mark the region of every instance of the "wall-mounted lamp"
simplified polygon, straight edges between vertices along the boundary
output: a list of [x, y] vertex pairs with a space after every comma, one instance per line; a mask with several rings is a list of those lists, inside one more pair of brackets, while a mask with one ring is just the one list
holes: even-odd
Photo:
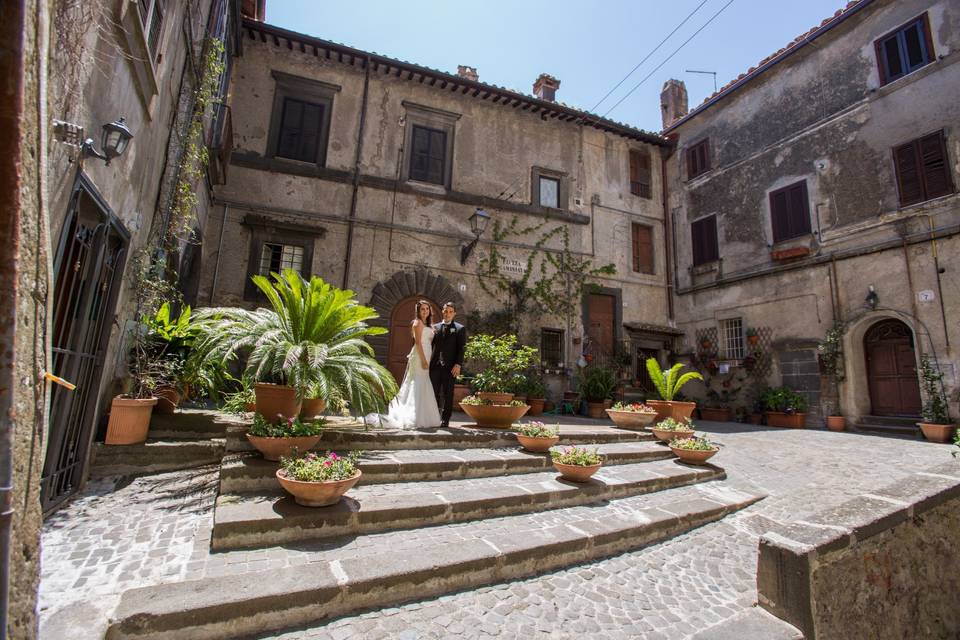
[[868, 293], [865, 299], [865, 303], [871, 310], [875, 310], [879, 302], [879, 297], [873, 285], [870, 285]]
[[83, 155], [96, 157], [105, 161], [108, 166], [111, 160], [123, 154], [134, 135], [126, 125], [123, 117], [119, 120], [103, 125], [101, 144], [102, 152], [95, 149], [93, 138], [87, 138], [82, 145]]
[[491, 216], [482, 209], [477, 207], [475, 211], [469, 218], [471, 230], [474, 235], [474, 239], [469, 243], [461, 246], [461, 252], [460, 259], [461, 265], [464, 265], [484, 232], [489, 222]]

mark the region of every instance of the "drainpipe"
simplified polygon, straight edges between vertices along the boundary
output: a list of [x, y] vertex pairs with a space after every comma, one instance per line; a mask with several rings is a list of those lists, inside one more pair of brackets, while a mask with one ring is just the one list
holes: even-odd
[[368, 102], [368, 97], [370, 74], [370, 58], [368, 54], [364, 59], [364, 84], [356, 149], [353, 180], [353, 186], [350, 209], [349, 213], [342, 287], [344, 289], [348, 289], [353, 238], [355, 223], [360, 177], [360, 166], [363, 140]]
[[672, 275], [670, 267], [672, 256], [671, 246], [673, 235], [673, 229], [671, 219], [669, 215], [669, 208], [668, 199], [669, 191], [667, 179], [667, 157], [661, 153], [661, 169], [662, 197], [665, 237], [664, 241], [665, 249], [666, 296], [668, 309], [668, 319], [673, 322], [674, 318], [673, 281]]
[[938, 249], [935, 234], [933, 220], [931, 215], [925, 214], [927, 218], [930, 236], [938, 293], [938, 297], [941, 310], [942, 323], [944, 332], [945, 344], [949, 356], [951, 349], [947, 321], [945, 313], [945, 305], [943, 295], [941, 276], [941, 269], [939, 265]]

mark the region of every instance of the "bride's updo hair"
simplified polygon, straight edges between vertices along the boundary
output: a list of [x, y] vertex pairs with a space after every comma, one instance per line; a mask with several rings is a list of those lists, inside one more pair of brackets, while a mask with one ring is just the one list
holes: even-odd
[[426, 326], [432, 326], [432, 306], [430, 302], [425, 300], [420, 300], [416, 303], [415, 310], [415, 320], [420, 320], [420, 311], [421, 307], [426, 306], [430, 312], [425, 322]]

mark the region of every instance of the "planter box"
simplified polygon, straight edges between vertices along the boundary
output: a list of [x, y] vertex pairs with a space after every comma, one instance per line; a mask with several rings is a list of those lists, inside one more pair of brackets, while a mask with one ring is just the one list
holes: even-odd
[[729, 408], [702, 408], [699, 409], [701, 419], [709, 421], [727, 422], [731, 421], [732, 415], [732, 410]]
[[826, 419], [826, 425], [829, 430], [834, 431], [840, 432], [845, 430], [845, 418], [842, 416], [827, 416]]
[[300, 413], [301, 417], [308, 418], [312, 418], [321, 414], [325, 411], [326, 405], [324, 400], [320, 398], [314, 398], [310, 399], [305, 399], [302, 404]]
[[642, 430], [656, 420], [659, 415], [655, 413], [648, 413], [624, 411], [619, 411], [607, 408], [606, 413], [618, 428], [637, 430]]
[[604, 418], [605, 407], [603, 402], [588, 402], [588, 413], [589, 417], [594, 418]]
[[685, 431], [664, 430], [658, 429], [655, 426], [651, 428], [652, 433], [661, 441], [668, 443], [674, 439], [690, 438], [695, 436], [695, 430]]
[[459, 384], [455, 384], [454, 389], [453, 396], [453, 400], [454, 406], [458, 406], [461, 400], [470, 395], [470, 389], [468, 385]]
[[514, 422], [525, 414], [529, 409], [529, 405], [523, 405], [518, 407], [505, 405], [474, 405], [462, 404], [462, 409], [475, 421], [477, 426], [497, 428], [510, 428]]
[[175, 387], [168, 385], [163, 385], [156, 388], [154, 393], [157, 398], [157, 403], [153, 411], [159, 414], [174, 414], [181, 400], [181, 394]]
[[802, 413], [788, 414], [780, 412], [771, 412], [769, 411], [765, 413], [766, 417], [767, 425], [776, 427], [799, 428], [804, 428], [807, 413]]
[[947, 443], [951, 441], [956, 428], [954, 424], [944, 424], [922, 423], [917, 423], [926, 439], [932, 442], [943, 443]]

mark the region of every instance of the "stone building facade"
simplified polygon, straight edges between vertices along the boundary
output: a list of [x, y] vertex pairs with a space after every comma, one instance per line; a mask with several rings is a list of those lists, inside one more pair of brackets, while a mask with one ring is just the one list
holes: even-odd
[[[957, 406], [960, 329], [960, 194], [960, 9], [948, 0], [859, 0], [781, 50], [688, 113], [675, 86], [664, 87], [665, 134], [677, 145], [667, 164], [669, 215], [676, 232], [674, 265], [678, 324], [685, 332], [685, 351], [699, 363], [713, 367], [713, 382], [745, 387], [782, 383], [803, 392], [811, 402], [810, 424], [820, 412], [839, 412], [866, 425], [901, 416], [908, 423], [920, 413], [921, 399], [917, 379], [921, 356], [929, 356], [943, 374], [954, 416]], [[816, 347], [835, 323], [842, 323], [843, 377], [837, 392], [819, 369]], [[756, 351], [749, 373], [740, 366]]]
[[[665, 353], [675, 330], [669, 326], [668, 265], [661, 191], [661, 160], [668, 143], [658, 136], [576, 110], [556, 101], [560, 81], [545, 74], [536, 80], [533, 96], [478, 81], [477, 70], [462, 65], [457, 74], [440, 72], [250, 20], [244, 23], [243, 55], [236, 62], [229, 94], [235, 144], [226, 184], [218, 186], [205, 233], [198, 304], [254, 306], [260, 302], [249, 276], [290, 266], [356, 292], [359, 299], [374, 306], [391, 333], [374, 344], [378, 357], [399, 376], [411, 343], [408, 329], [415, 299], [425, 297], [438, 306], [452, 299], [461, 313], [497, 311], [509, 302], [504, 296], [490, 294], [481, 286], [478, 263], [495, 243], [502, 257], [497, 276], [521, 278], [531, 251], [549, 230], [562, 228], [544, 244], [548, 251], [559, 252], [566, 234], [572, 256], [614, 266], [617, 274], [597, 276], [598, 289], [585, 294], [575, 313], [563, 317], [535, 313], [520, 322], [522, 340], [543, 347], [547, 368], [571, 367], [583, 352], [610, 350], [618, 343]], [[496, 235], [491, 223], [469, 256], [464, 249], [474, 240], [469, 219], [479, 207], [503, 227], [527, 232]]]

